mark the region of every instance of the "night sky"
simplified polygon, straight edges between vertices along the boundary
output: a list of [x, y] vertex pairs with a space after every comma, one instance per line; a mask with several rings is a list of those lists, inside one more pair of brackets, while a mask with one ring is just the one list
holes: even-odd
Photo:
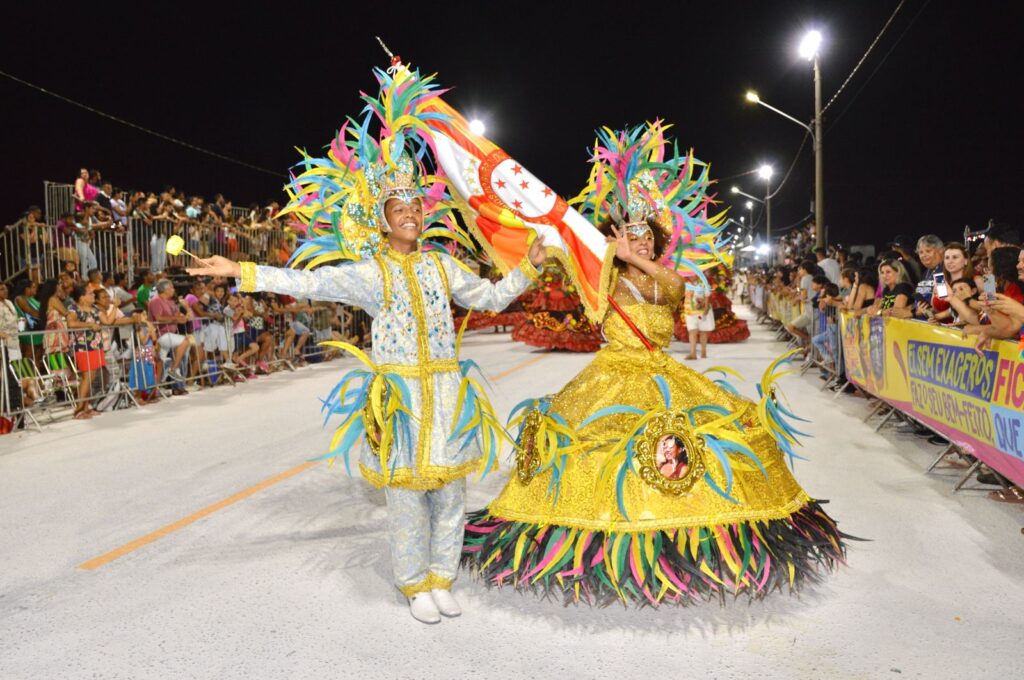
[[[370, 68], [388, 63], [372, 36], [379, 33], [402, 58], [455, 88], [446, 98], [466, 115], [485, 120], [489, 137], [563, 195], [573, 195], [587, 178], [587, 149], [598, 125], [620, 127], [660, 116], [674, 124], [677, 139], [711, 164], [723, 200], [734, 182], [753, 194], [764, 190], [753, 175], [730, 180], [768, 161], [782, 174], [793, 160], [804, 133], [797, 125], [744, 100], [744, 91], [754, 87], [765, 101], [805, 121], [813, 116], [812, 67], [795, 53], [805, 30], [818, 27], [826, 36], [821, 59], [825, 101], [837, 90], [899, 2], [814, 2], [793, 0], [777, 2], [661, 3], [422, 3], [282, 3], [219, 5], [160, 4], [49, 6], [25, 2], [5, 9], [0, 69], [132, 122], [276, 172], [280, 178], [199, 154], [95, 115], [1, 77], [3, 163], [0, 220], [9, 224], [30, 204], [43, 202], [42, 180], [73, 181], [79, 167], [99, 168], [117, 187], [157, 190], [168, 184], [209, 198], [221, 191], [237, 205], [283, 199], [283, 174], [298, 159], [293, 147], [322, 148], [346, 116], [359, 112], [358, 90], [374, 88]], [[825, 212], [831, 243], [881, 243], [893, 235], [934, 232], [951, 239], [992, 219], [1024, 225], [1022, 113], [1019, 72], [1024, 60], [1017, 3], [907, 0], [897, 18], [825, 118]], [[778, 230], [807, 216], [813, 196], [813, 155], [808, 141], [787, 184], [773, 203], [773, 227]], [[732, 216], [747, 214], [738, 202]]]

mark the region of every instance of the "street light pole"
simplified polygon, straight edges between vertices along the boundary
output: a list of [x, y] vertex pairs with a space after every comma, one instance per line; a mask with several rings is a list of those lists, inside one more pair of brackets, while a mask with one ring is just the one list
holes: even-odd
[[771, 179], [773, 175], [773, 168], [769, 165], [763, 165], [757, 170], [758, 174], [766, 183], [766, 192], [764, 202], [766, 209], [766, 239], [769, 250], [768, 257], [769, 264], [774, 264], [774, 254], [772, 250], [771, 233], [771, 200], [772, 196], [771, 189]]
[[814, 128], [815, 178], [815, 211], [816, 247], [826, 247], [825, 226], [823, 204], [823, 154], [822, 107], [821, 80], [818, 53], [815, 49], [814, 60], [815, 110]]
[[769, 266], [774, 264], [774, 250], [772, 249], [771, 232], [771, 187], [770, 176], [766, 178], [766, 194], [765, 198], [766, 214], [766, 239], [769, 250], [768, 257]]
[[823, 164], [822, 147], [823, 137], [822, 122], [821, 83], [819, 57], [822, 36], [819, 31], [812, 30], [805, 35], [799, 47], [799, 55], [814, 63], [815, 111], [813, 127], [761, 100], [756, 92], [748, 91], [745, 96], [747, 101], [760, 105], [799, 125], [809, 132], [813, 138], [813, 145], [815, 156], [815, 208], [816, 246], [824, 247], [826, 245], [823, 203]]

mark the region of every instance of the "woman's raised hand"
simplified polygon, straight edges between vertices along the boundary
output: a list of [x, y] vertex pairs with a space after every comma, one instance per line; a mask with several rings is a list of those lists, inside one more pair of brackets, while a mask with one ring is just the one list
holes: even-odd
[[624, 262], [629, 262], [632, 257], [632, 251], [630, 247], [629, 241], [624, 228], [620, 228], [613, 224], [611, 227], [614, 237], [610, 236], [606, 237], [606, 242], [615, 244], [616, 251], [615, 253], [616, 257]]

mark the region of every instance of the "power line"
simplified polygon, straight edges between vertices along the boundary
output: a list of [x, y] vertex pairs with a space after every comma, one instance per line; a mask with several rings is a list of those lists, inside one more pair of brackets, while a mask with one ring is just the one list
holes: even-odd
[[128, 121], [104, 112], [82, 103], [0, 70], [0, 75], [28, 87], [118, 123], [195, 151], [260, 172], [272, 175], [279, 178], [287, 178], [283, 173], [271, 170], [212, 151]]
[[882, 36], [886, 31], [904, 4], [906, 0], [901, 0], [881, 30], [869, 46], [866, 51], [837, 91], [833, 95], [827, 103], [822, 109], [821, 113], [824, 114], [831, 106], [843, 91], [869, 55]]
[[789, 225], [778, 229], [773, 229], [773, 235], [777, 233], [781, 234], [784, 232], [788, 232], [796, 228], [805, 224], [809, 219], [814, 217], [814, 213], [808, 213], [803, 217]]
[[806, 131], [804, 136], [791, 164], [785, 176], [773, 193], [768, 198], [774, 198], [782, 189], [788, 180], [800, 157], [801, 152], [805, 145], [807, 140], [810, 136], [810, 132]]
[[853, 102], [855, 102], [859, 95], [874, 77], [891, 54], [899, 44], [924, 10], [929, 5], [931, 0], [926, 0], [907, 26], [883, 57], [882, 59], [865, 81], [854, 94], [852, 99], [848, 102], [836, 117], [831, 122], [826, 132], [830, 131], [844, 114], [848, 111]]

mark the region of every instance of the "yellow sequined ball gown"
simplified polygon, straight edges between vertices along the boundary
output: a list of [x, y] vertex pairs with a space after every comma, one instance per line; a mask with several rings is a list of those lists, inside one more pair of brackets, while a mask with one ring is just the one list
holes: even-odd
[[667, 602], [686, 604], [743, 592], [759, 598], [780, 587], [793, 590], [844, 560], [843, 535], [822, 508], [803, 491], [790, 472], [785, 459], [796, 433], [786, 419], [795, 417], [776, 401], [769, 374], [761, 383], [766, 393], [758, 404], [732, 393], [724, 381], [715, 381], [673, 360], [663, 351], [673, 337], [673, 312], [683, 294], [681, 280], [666, 273], [663, 278], [617, 276], [613, 283], [614, 299], [636, 328], [635, 332], [618, 312], [610, 309], [603, 325], [607, 344], [590, 364], [555, 395], [523, 404], [511, 423], [518, 426], [515, 468], [503, 491], [488, 507], [469, 516], [462, 561], [487, 583], [599, 604], [617, 600], [655, 605]]

